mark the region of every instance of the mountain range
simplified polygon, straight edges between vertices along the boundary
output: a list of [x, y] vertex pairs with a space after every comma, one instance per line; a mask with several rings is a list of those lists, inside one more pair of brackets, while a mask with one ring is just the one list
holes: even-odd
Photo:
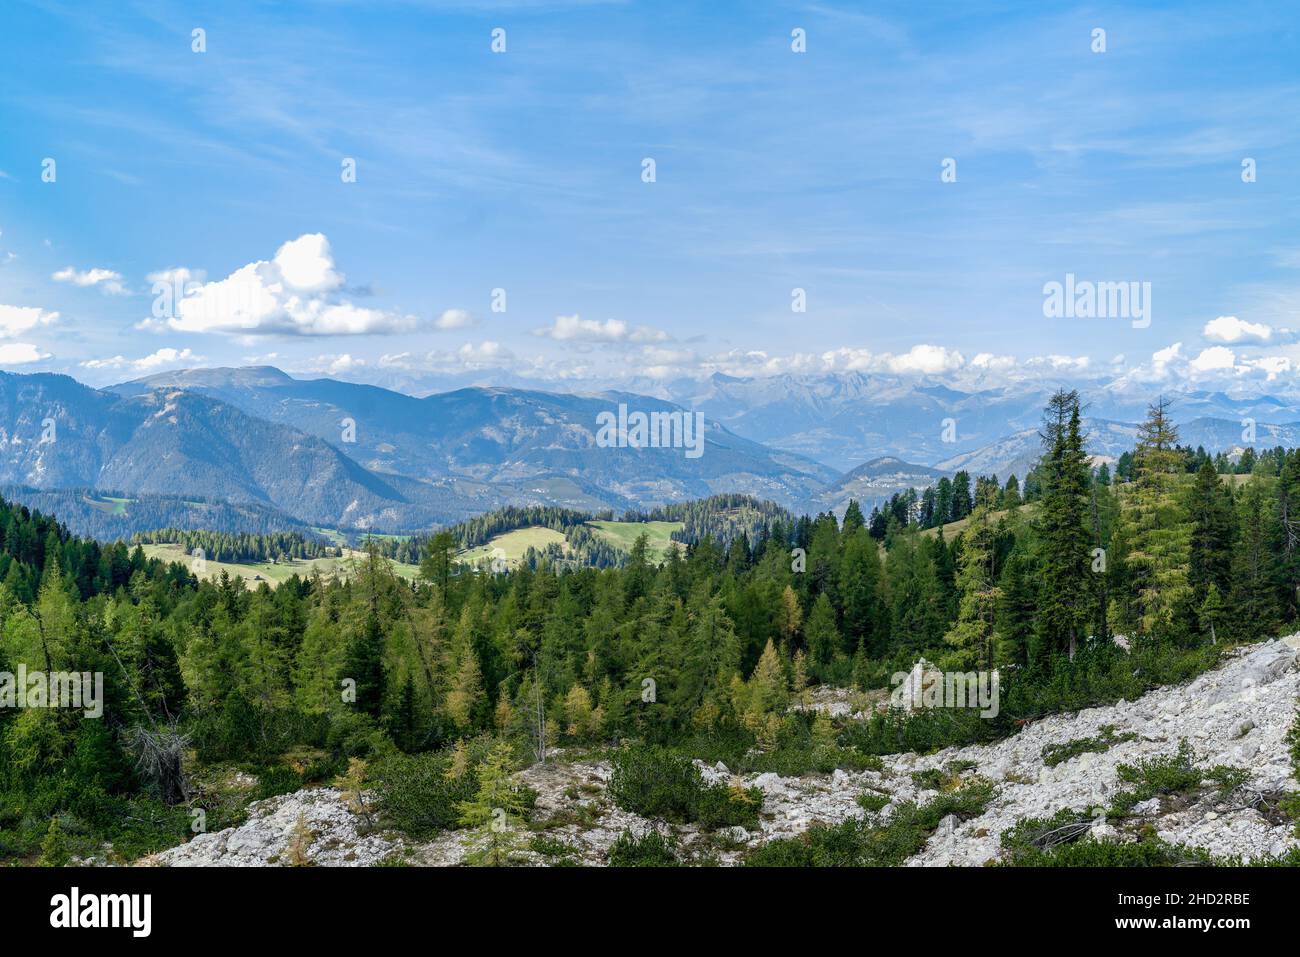
[[[270, 366], [171, 371], [97, 390], [64, 375], [0, 373], [0, 484], [38, 491], [81, 490], [125, 496], [232, 503], [263, 526], [278, 512], [286, 523], [402, 532], [458, 520], [508, 504], [546, 504], [591, 511], [639, 509], [726, 492], [743, 492], [797, 511], [842, 510], [853, 497], [869, 508], [908, 487], [921, 488], [952, 472], [1023, 476], [1039, 453], [1038, 422], [1050, 388], [1045, 384], [963, 390], [934, 381], [849, 374], [742, 379], [718, 375], [706, 380], [655, 385], [656, 396], [620, 390], [565, 394], [513, 387], [473, 386], [422, 396], [330, 378], [298, 379]], [[1187, 392], [1177, 397], [1183, 442], [1215, 451], [1243, 446], [1300, 445], [1300, 408], [1278, 397]], [[703, 454], [695, 458], [682, 448], [617, 448], [601, 444], [598, 422], [621, 406], [648, 414], [701, 415], [705, 424]], [[1089, 451], [1104, 461], [1132, 448], [1144, 407], [1135, 398], [1102, 388], [1087, 395]], [[1256, 416], [1255, 443], [1246, 442], [1242, 419]]]

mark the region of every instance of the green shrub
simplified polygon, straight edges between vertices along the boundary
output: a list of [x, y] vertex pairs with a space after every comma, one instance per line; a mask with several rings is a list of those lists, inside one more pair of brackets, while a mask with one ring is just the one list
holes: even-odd
[[907, 802], [899, 804], [887, 820], [881, 821], [873, 817], [850, 819], [836, 826], [816, 824], [797, 837], [776, 840], [752, 852], [745, 861], [746, 865], [763, 867], [898, 866], [922, 849], [944, 818], [952, 813], [962, 820], [982, 814], [995, 793], [992, 784], [982, 779], [976, 779], [923, 805]]
[[1111, 805], [1111, 814], [1120, 817], [1127, 816], [1137, 804], [1157, 796], [1185, 792], [1199, 786], [1204, 776], [1203, 772], [1194, 766], [1195, 755], [1185, 738], [1176, 753], [1143, 760], [1134, 765], [1121, 764], [1116, 768], [1120, 781], [1134, 786], [1116, 794]]
[[618, 751], [612, 758], [612, 771], [607, 791], [619, 807], [642, 816], [678, 823], [687, 823], [693, 819], [703, 785], [700, 773], [689, 758], [664, 746], [633, 746]]
[[471, 768], [455, 778], [447, 774], [452, 764], [446, 754], [425, 753], [413, 755], [394, 755], [382, 761], [373, 771], [377, 794], [377, 810], [386, 821], [415, 839], [426, 839], [442, 831], [457, 828], [460, 816], [457, 805], [472, 800], [477, 792], [477, 777]]
[[1077, 738], [1061, 744], [1047, 746], [1041, 751], [1045, 766], [1053, 767], [1084, 753], [1103, 753], [1119, 743], [1137, 739], [1137, 734], [1130, 732], [1116, 736], [1114, 726], [1106, 725], [1101, 728], [1098, 737]]
[[[1188, 681], [1218, 664], [1223, 645], [1183, 648], [1161, 642], [1141, 642], [1130, 654], [1113, 645], [1085, 647], [1072, 659], [1057, 657], [1046, 670], [1005, 672], [1000, 686], [998, 715], [985, 719], [978, 708], [925, 708], [909, 711], [893, 707], [876, 712], [865, 720], [850, 722], [841, 734], [841, 743], [868, 755], [881, 755], [909, 752], [928, 754], [948, 747], [987, 743], [1014, 734], [1021, 723], [1050, 715], [1110, 704], [1122, 699], [1133, 700], [1155, 687]], [[893, 670], [907, 670], [910, 665]]]
[[866, 811], [870, 813], [875, 813], [880, 811], [889, 804], [890, 800], [888, 796], [874, 792], [864, 792], [857, 797], [856, 803]]
[[741, 789], [720, 784], [706, 785], [697, 767], [684, 755], [670, 749], [653, 745], [633, 745], [618, 751], [613, 757], [608, 793], [620, 808], [645, 817], [675, 823], [697, 823], [706, 830], [736, 825], [752, 829], [757, 827], [763, 795], [758, 788]]
[[639, 838], [635, 837], [630, 830], [624, 830], [608, 851], [607, 862], [611, 867], [675, 867], [680, 865], [677, 853], [677, 844], [674, 838], [665, 835], [656, 829], [652, 829]]
[[290, 768], [283, 765], [273, 765], [260, 770], [257, 775], [257, 786], [254, 793], [254, 800], [261, 800], [299, 790], [303, 785], [303, 780], [301, 776]]
[[1004, 833], [1001, 840], [1002, 854], [997, 863], [1001, 866], [1032, 867], [1163, 867], [1222, 863], [1205, 851], [1163, 841], [1147, 833], [1140, 834], [1138, 841], [1122, 842], [1097, 840], [1092, 835], [1093, 818], [1081, 811], [1065, 809], [1050, 817], [1025, 819]]
[[719, 784], [702, 786], [698, 795], [694, 819], [705, 831], [726, 827], [739, 826], [749, 830], [756, 830], [759, 826], [759, 813], [762, 807], [763, 795], [761, 789], [755, 788], [730, 787]]

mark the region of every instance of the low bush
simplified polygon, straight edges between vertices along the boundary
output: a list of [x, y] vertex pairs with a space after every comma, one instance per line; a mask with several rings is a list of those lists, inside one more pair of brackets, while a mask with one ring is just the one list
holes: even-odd
[[639, 838], [635, 837], [630, 830], [624, 830], [607, 852], [607, 863], [613, 867], [673, 867], [680, 866], [675, 839], [656, 830], [650, 830]]
[[900, 803], [889, 817], [882, 821], [873, 816], [848, 820], [837, 826], [815, 825], [796, 837], [773, 841], [751, 853], [745, 861], [746, 865], [763, 867], [898, 866], [922, 849], [946, 816], [953, 815], [962, 820], [981, 815], [995, 794], [992, 783], [974, 778], [952, 792], [942, 794], [922, 806], [912, 802]]
[[477, 790], [477, 778], [471, 769], [457, 775], [451, 774], [451, 762], [446, 754], [425, 753], [414, 755], [396, 755], [384, 760], [374, 769], [373, 776], [378, 796], [376, 809], [387, 822], [415, 839], [426, 839], [441, 831], [453, 829], [458, 826], [460, 815], [456, 805], [473, 799]]
[[620, 808], [645, 817], [675, 823], [696, 823], [708, 830], [729, 826], [757, 827], [763, 797], [760, 790], [705, 783], [698, 768], [683, 754], [661, 746], [649, 745], [631, 745], [615, 753], [612, 759], [612, 772], [608, 787], [610, 796]]
[[1103, 753], [1119, 743], [1136, 739], [1137, 735], [1131, 732], [1116, 735], [1114, 726], [1104, 725], [1097, 736], [1072, 739], [1062, 744], [1050, 745], [1044, 747], [1041, 753], [1045, 766], [1053, 767], [1085, 753]]

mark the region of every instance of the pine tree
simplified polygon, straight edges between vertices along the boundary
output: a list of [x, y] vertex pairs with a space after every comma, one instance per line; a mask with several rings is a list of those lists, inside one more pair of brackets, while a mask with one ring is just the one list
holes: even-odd
[[1210, 635], [1211, 642], [1217, 644], [1217, 627], [1223, 620], [1227, 607], [1216, 584], [1212, 582], [1205, 589], [1205, 596], [1199, 608], [1199, 619], [1202, 629]]
[[1150, 406], [1146, 420], [1141, 427], [1133, 459], [1134, 478], [1127, 508], [1123, 509], [1116, 533], [1118, 559], [1122, 562], [1126, 600], [1116, 606], [1120, 626], [1152, 639], [1179, 640], [1195, 627], [1191, 590], [1187, 581], [1190, 528], [1175, 492], [1177, 477], [1183, 473], [1184, 459], [1177, 447], [1178, 433], [1169, 416], [1168, 402], [1162, 398]]
[[460, 824], [473, 830], [465, 843], [470, 850], [465, 859], [467, 863], [482, 866], [504, 866], [511, 863], [511, 854], [518, 844], [518, 831], [522, 828], [527, 807], [523, 793], [511, 780], [513, 759], [510, 745], [503, 740], [494, 745], [477, 769], [478, 787], [474, 799], [457, 804]]
[[433, 535], [429, 540], [419, 567], [419, 575], [423, 579], [437, 584], [444, 595], [447, 591], [450, 581], [451, 572], [456, 551], [456, 540], [450, 532], [444, 530]]
[[478, 713], [485, 701], [478, 658], [472, 647], [466, 646], [463, 651], [450, 689], [445, 699], [445, 709], [448, 716], [459, 728], [468, 729], [475, 726]]
[[343, 677], [352, 679], [355, 683], [355, 708], [377, 718], [381, 715], [386, 687], [386, 673], [383, 658], [384, 654], [385, 638], [377, 611], [372, 610], [366, 617], [362, 626], [349, 643], [343, 666]]
[[1256, 475], [1242, 487], [1237, 515], [1238, 535], [1232, 568], [1231, 601], [1233, 635], [1246, 638], [1269, 633], [1275, 629], [1280, 619], [1279, 597], [1280, 585], [1279, 556], [1282, 552], [1276, 500], [1269, 495], [1264, 476]]
[[1234, 542], [1232, 495], [1208, 459], [1199, 469], [1188, 496], [1188, 515], [1191, 527], [1189, 544], [1187, 581], [1192, 593], [1192, 600], [1199, 606], [1205, 602], [1209, 586], [1215, 586], [1221, 596], [1229, 590], [1231, 578], [1232, 550]]
[[1029, 574], [1028, 563], [1022, 549], [1014, 547], [1004, 562], [999, 581], [999, 597], [995, 621], [995, 639], [998, 665], [1027, 666], [1029, 651], [1036, 613], [1037, 597]]
[[62, 827], [59, 815], [55, 814], [51, 818], [45, 835], [41, 844], [40, 865], [44, 867], [62, 867], [67, 865], [70, 859], [70, 854]]
[[787, 643], [793, 642], [794, 638], [798, 635], [803, 624], [803, 616], [798, 597], [791, 586], [786, 585], [781, 594], [781, 599], [777, 612], [777, 630], [783, 640]]
[[1044, 456], [1038, 467], [1042, 482], [1038, 516], [1038, 527], [1040, 599], [1035, 638], [1029, 649], [1030, 664], [1044, 667], [1052, 655], [1066, 654], [1072, 657], [1085, 631], [1089, 608], [1090, 542], [1085, 518], [1088, 504], [1089, 470], [1081, 427], [1079, 399], [1076, 391], [1057, 391], [1050, 400], [1044, 418]]
[[306, 821], [304, 813], [300, 811], [290, 835], [289, 841], [285, 853], [286, 862], [288, 866], [299, 867], [309, 866], [311, 862], [309, 852], [314, 836]]
[[994, 534], [988, 520], [987, 507], [982, 505], [975, 508], [961, 537], [960, 567], [955, 578], [960, 598], [957, 621], [945, 636], [945, 641], [956, 649], [953, 658], [957, 671], [981, 667], [991, 671], [994, 664], [995, 618], [1001, 591], [998, 585], [995, 563]]
[[865, 527], [865, 521], [859, 504], [855, 498], [849, 500], [841, 527], [842, 534], [850, 535]]
[[906, 530], [894, 535], [887, 550], [885, 564], [891, 618], [890, 627], [891, 644], [906, 651], [910, 654], [932, 648], [940, 641], [945, 630], [946, 612], [934, 563], [916, 531]]
[[812, 671], [817, 677], [822, 678], [826, 670], [834, 661], [841, 644], [841, 638], [836, 626], [834, 610], [827, 595], [823, 594], [818, 596], [805, 627], [805, 632]]
[[878, 545], [868, 534], [860, 531], [846, 538], [843, 547], [839, 579], [843, 604], [843, 652], [850, 655], [861, 645], [865, 645], [869, 654], [879, 655], [883, 652], [887, 637], [888, 620], [882, 594], [882, 573]]

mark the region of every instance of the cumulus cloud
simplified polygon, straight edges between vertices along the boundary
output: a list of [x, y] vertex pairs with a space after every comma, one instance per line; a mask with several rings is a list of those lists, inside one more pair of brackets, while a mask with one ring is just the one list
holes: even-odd
[[52, 274], [52, 279], [59, 282], [72, 284], [81, 287], [99, 287], [105, 293], [111, 295], [126, 295], [130, 293], [124, 285], [120, 274], [112, 270], [101, 268], [93, 268], [82, 271], [77, 270], [71, 265]]
[[1230, 370], [1236, 367], [1236, 355], [1233, 350], [1223, 346], [1215, 346], [1203, 350], [1194, 358], [1190, 360], [1189, 365], [1194, 372], [1204, 372], [1224, 370]]
[[1014, 356], [1004, 355], [995, 355], [991, 353], [978, 353], [970, 362], [970, 368], [998, 372], [1006, 372], [1015, 368], [1018, 361]]
[[1266, 342], [1272, 338], [1274, 329], [1266, 324], [1246, 322], [1234, 316], [1220, 316], [1207, 322], [1202, 330], [1204, 337], [1210, 340], [1225, 343], [1234, 343], [1250, 340]]
[[335, 375], [358, 370], [367, 366], [366, 360], [345, 353], [337, 356], [320, 356], [310, 364], [316, 369]]
[[43, 352], [35, 345], [28, 343], [0, 343], [0, 365], [21, 365], [44, 360], [51, 357], [49, 353]]
[[[866, 349], [843, 347], [825, 352], [821, 356], [824, 371], [843, 371], [888, 372], [904, 375], [911, 374], [932, 375], [955, 371], [964, 367], [966, 362], [961, 352], [941, 346], [930, 344], [917, 344], [905, 353], [874, 353]], [[796, 355], [796, 365], [804, 365]]]
[[59, 318], [59, 313], [44, 310], [38, 307], [21, 307], [0, 304], [0, 337], [10, 337], [25, 333], [33, 329], [54, 324]]
[[1243, 360], [1243, 365], [1264, 374], [1266, 381], [1273, 381], [1279, 377], [1291, 373], [1295, 367], [1291, 359], [1285, 356], [1277, 355], [1271, 355], [1253, 359]]
[[103, 359], [94, 359], [81, 362], [81, 367], [96, 371], [109, 370], [126, 370], [146, 374], [170, 366], [191, 364], [204, 361], [202, 356], [195, 355], [189, 348], [178, 350], [174, 348], [166, 347], [144, 357], [136, 359], [129, 359], [121, 355]]
[[306, 336], [384, 334], [412, 331], [417, 325], [417, 317], [361, 307], [339, 296], [345, 277], [336, 267], [327, 238], [322, 234], [306, 234], [281, 246], [271, 261], [258, 261], [242, 267], [222, 280], [203, 283], [191, 289], [175, 304], [173, 313], [164, 308], [158, 322], [144, 321], [141, 328], [156, 328], [159, 324], [176, 331], [249, 335], [278, 334]]
[[1072, 356], [1052, 354], [1050, 355], [1033, 357], [1025, 361], [1024, 366], [1031, 368], [1047, 368], [1054, 372], [1080, 374], [1089, 371], [1092, 362], [1088, 356]]
[[1157, 376], [1164, 376], [1171, 365], [1179, 361], [1182, 357], [1182, 343], [1178, 342], [1153, 353], [1151, 362], [1153, 371]]
[[473, 316], [467, 310], [452, 308], [444, 311], [434, 323], [436, 328], [446, 331], [467, 328], [475, 324]]
[[1194, 355], [1184, 351], [1183, 344], [1179, 342], [1153, 353], [1148, 363], [1139, 364], [1124, 372], [1118, 381], [1145, 384], [1161, 383], [1173, 380], [1225, 384], [1255, 382], [1272, 382], [1280, 377], [1290, 375], [1296, 368], [1295, 357], [1276, 353], [1258, 356], [1244, 356], [1228, 346], [1212, 346], [1202, 349]]
[[185, 289], [193, 283], [202, 283], [206, 278], [206, 271], [184, 267], [171, 267], [166, 269], [148, 273], [146, 279], [152, 283], [164, 283]]
[[560, 341], [607, 343], [641, 343], [666, 341], [669, 337], [665, 332], [647, 327], [629, 327], [627, 323], [621, 320], [610, 319], [603, 322], [582, 319], [578, 314], [566, 316], [556, 316], [553, 325], [534, 330], [534, 335]]

